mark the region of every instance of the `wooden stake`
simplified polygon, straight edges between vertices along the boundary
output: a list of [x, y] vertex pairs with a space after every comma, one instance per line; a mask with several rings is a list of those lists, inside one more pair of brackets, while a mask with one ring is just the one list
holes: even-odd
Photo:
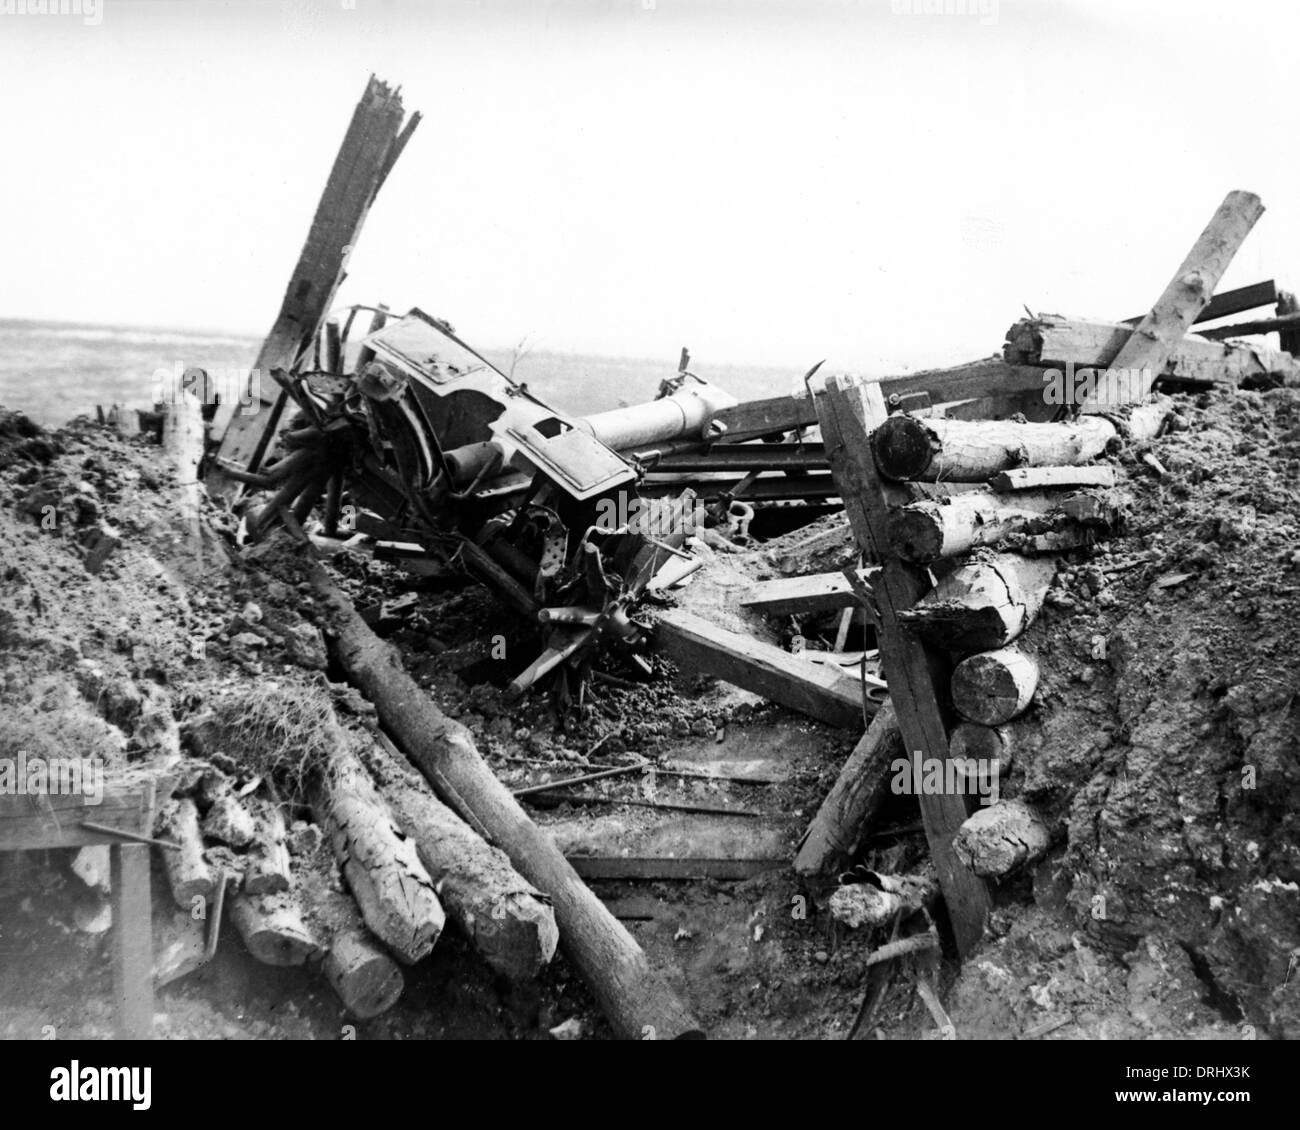
[[[822, 431], [833, 474], [861, 550], [871, 559], [884, 562], [873, 587], [880, 615], [879, 638], [881, 655], [905, 748], [944, 762], [947, 757], [947, 734], [929, 665], [942, 657], [928, 654], [919, 639], [904, 630], [897, 613], [911, 608], [929, 585], [924, 572], [889, 553], [887, 538], [890, 518], [881, 478], [871, 454], [869, 427], [883, 423], [887, 415], [878, 388], [831, 377], [818, 404]], [[965, 800], [957, 794], [924, 794], [919, 800], [930, 849], [960, 954], [968, 954], [980, 941], [991, 905], [988, 889], [952, 852], [951, 839], [966, 817]]]

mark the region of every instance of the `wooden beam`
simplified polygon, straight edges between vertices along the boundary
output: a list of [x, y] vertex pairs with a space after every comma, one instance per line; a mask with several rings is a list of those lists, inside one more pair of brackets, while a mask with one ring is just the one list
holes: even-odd
[[656, 814], [652, 822], [630, 821], [620, 814], [566, 818], [543, 826], [580, 877], [611, 879], [742, 879], [788, 866], [791, 842], [798, 824], [784, 816], [747, 819], [695, 814]]
[[[1115, 323], [1067, 319], [1052, 315], [1019, 321], [1009, 329], [1004, 350], [1007, 360], [1060, 369], [1072, 366], [1075, 371], [1104, 368], [1111, 364], [1133, 332], [1129, 327]], [[1211, 341], [1204, 337], [1192, 335], [1180, 339], [1158, 375], [1162, 379], [1235, 387], [1245, 378], [1276, 371], [1300, 379], [1300, 362], [1283, 351], [1260, 346]]]
[[[1223, 317], [1230, 316], [1275, 303], [1280, 296], [1275, 281], [1271, 279], [1214, 295], [1193, 324], [1199, 324]], [[1124, 319], [1124, 324], [1135, 327], [1144, 320], [1145, 314]]]
[[283, 422], [287, 397], [270, 379], [272, 369], [292, 370], [303, 349], [317, 336], [345, 274], [347, 262], [377, 193], [419, 118], [416, 114], [403, 130], [404, 111], [400, 94], [372, 75], [346, 132], [274, 324], [257, 356], [251, 393], [259, 398], [256, 411], [238, 412], [231, 417], [207, 480], [209, 493], [232, 495], [240, 485], [224, 472], [228, 469], [256, 472]]
[[[984, 399], [1043, 390], [1043, 373], [1029, 365], [1013, 363], [996, 358], [982, 360], [954, 367], [879, 378], [875, 379], [887, 404], [891, 397], [902, 397], [921, 392], [928, 393], [932, 404]], [[721, 439], [732, 442], [809, 427], [818, 423], [818, 414], [814, 399], [804, 395], [771, 398], [746, 402], [720, 411], [714, 415], [712, 422], [725, 428]]]
[[146, 844], [124, 843], [111, 848], [111, 878], [113, 909], [113, 979], [119, 1035], [122, 1039], [143, 1040], [152, 1039], [154, 1006], [150, 849]]
[[[878, 634], [882, 662], [906, 750], [944, 765], [948, 758], [948, 736], [930, 665], [942, 661], [899, 623], [898, 613], [912, 608], [929, 587], [926, 571], [890, 554], [888, 540], [890, 514], [882, 482], [871, 454], [870, 429], [884, 421], [886, 410], [878, 388], [832, 377], [821, 405], [821, 433], [859, 546], [872, 559], [884, 562], [874, 587], [880, 620]], [[992, 901], [985, 884], [956, 857], [951, 841], [967, 817], [965, 797], [943, 792], [922, 794], [919, 801], [930, 850], [943, 891], [959, 952], [965, 956], [981, 941]]]
[[[760, 640], [723, 629], [691, 613], [673, 609], [660, 617], [653, 632], [658, 649], [686, 671], [711, 675], [834, 726], [854, 730], [863, 728], [863, 699], [860, 679], [832, 666], [814, 663]], [[875, 703], [867, 702], [868, 713], [874, 713]]]
[[[858, 607], [859, 602], [844, 575], [838, 571], [799, 577], [781, 578], [756, 583], [741, 601], [742, 606], [767, 615], [811, 615]], [[867, 584], [874, 569], [863, 569], [859, 574]]]
[[[1100, 413], [1124, 403], [1143, 400], [1196, 319], [1202, 314], [1229, 263], [1263, 212], [1263, 203], [1252, 192], [1230, 191], [1144, 320], [1135, 328], [1080, 407], [1086, 413]], [[1136, 386], [1128, 385], [1121, 373], [1142, 374]]]
[[842, 768], [835, 784], [824, 800], [806, 832], [794, 861], [794, 870], [801, 874], [820, 874], [843, 864], [855, 852], [865, 827], [889, 796], [894, 760], [906, 755], [895, 712], [890, 702], [886, 700]]
[[1300, 327], [1300, 314], [1291, 313], [1240, 323], [1236, 323], [1202, 330], [1200, 335], [1212, 340], [1224, 340], [1237, 337], [1265, 334], [1275, 332], [1293, 331]]

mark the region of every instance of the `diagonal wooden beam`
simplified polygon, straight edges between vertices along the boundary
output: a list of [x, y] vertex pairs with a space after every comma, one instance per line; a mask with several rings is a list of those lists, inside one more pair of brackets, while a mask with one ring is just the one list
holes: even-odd
[[1098, 379], [1093, 393], [1081, 407], [1084, 412], [1098, 413], [1130, 401], [1144, 399], [1176, 348], [1209, 303], [1222, 275], [1265, 208], [1257, 195], [1237, 189], [1227, 195], [1149, 313], [1134, 330]]
[[420, 118], [415, 113], [403, 127], [404, 111], [400, 93], [372, 75], [346, 132], [274, 324], [260, 350], [253, 371], [256, 377], [249, 391], [254, 399], [251, 409], [239, 410], [231, 417], [206, 480], [209, 492], [232, 496], [240, 485], [227, 471], [256, 472], [283, 422], [287, 397], [269, 377], [273, 369], [292, 370], [304, 348], [316, 337], [345, 275], [347, 261], [378, 192]]
[[[910, 609], [929, 587], [926, 570], [899, 560], [889, 549], [890, 510], [885, 487], [876, 468], [869, 442], [870, 431], [886, 418], [886, 408], [878, 386], [831, 377], [818, 404], [823, 437], [833, 473], [858, 543], [869, 558], [883, 563], [872, 583], [879, 615], [878, 640], [884, 673], [906, 752], [943, 763], [948, 759], [948, 734], [930, 666], [944, 660], [901, 624], [897, 613]], [[952, 839], [968, 815], [965, 796], [940, 792], [918, 797], [930, 851], [943, 891], [959, 952], [964, 956], [980, 943], [992, 901], [985, 883], [959, 861], [952, 849]]]

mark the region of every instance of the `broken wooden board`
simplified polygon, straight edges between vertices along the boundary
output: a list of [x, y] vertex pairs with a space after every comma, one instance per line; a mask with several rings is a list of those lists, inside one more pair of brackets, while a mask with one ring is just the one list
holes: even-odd
[[595, 818], [579, 816], [542, 825], [582, 878], [681, 879], [741, 879], [787, 867], [797, 822], [785, 816], [748, 819], [687, 814], [661, 815], [648, 822], [615, 814]]
[[[134, 772], [128, 779], [102, 779], [102, 797], [98, 799], [81, 791], [44, 792], [34, 795], [0, 794], [0, 851], [44, 849], [127, 842], [133, 837], [152, 837], [155, 814], [155, 799], [161, 783], [170, 792], [170, 780]], [[121, 837], [102, 831], [82, 828], [83, 820], [123, 832]], [[21, 757], [16, 764], [22, 773], [24, 764]], [[27, 761], [28, 766], [38, 759], [32, 758]], [[22, 787], [21, 779], [14, 787]]]
[[[856, 730], [864, 727], [861, 681], [833, 667], [810, 662], [763, 641], [723, 629], [691, 613], [673, 609], [660, 617], [653, 631], [658, 649], [686, 672], [711, 675], [834, 726]], [[868, 713], [874, 713], [874, 704], [868, 703]]]
[[372, 75], [356, 108], [330, 174], [276, 320], [257, 357], [249, 392], [255, 402], [230, 417], [219, 450], [206, 479], [210, 494], [232, 495], [240, 485], [223, 471], [228, 469], [256, 472], [283, 421], [287, 397], [270, 378], [272, 369], [292, 370], [303, 350], [318, 334], [344, 276], [348, 259], [374, 200], [420, 118], [417, 112], [403, 125], [404, 111], [400, 94]]
[[[783, 578], [758, 582], [741, 600], [742, 606], [767, 615], [811, 615], [858, 607], [859, 602], [846, 577], [837, 571], [801, 577]], [[859, 575], [868, 585], [874, 569], [859, 570]]]
[[[1133, 331], [1131, 327], [1115, 323], [1066, 319], [1055, 315], [1044, 315], [1015, 323], [1008, 331], [1005, 352], [1008, 361], [1063, 369], [1070, 364], [1078, 371], [1110, 366]], [[1300, 362], [1285, 352], [1254, 345], [1211, 341], [1193, 334], [1181, 338], [1157, 376], [1164, 378], [1235, 387], [1244, 379], [1276, 372], [1300, 380]], [[1040, 370], [1039, 389], [1045, 388]]]
[[[925, 569], [905, 563], [890, 553], [888, 539], [891, 517], [884, 487], [871, 453], [870, 430], [886, 419], [886, 410], [876, 386], [831, 378], [822, 404], [821, 425], [827, 452], [860, 548], [871, 558], [884, 563], [873, 587], [879, 614], [878, 639], [883, 666], [889, 677], [889, 695], [906, 748], [917, 756], [947, 763], [949, 739], [930, 666], [943, 658], [929, 650], [899, 622], [898, 613], [911, 609], [930, 586]], [[954, 854], [952, 840], [966, 818], [966, 801], [960, 793], [923, 793], [919, 802], [931, 855], [943, 891], [959, 952], [964, 956], [979, 945], [992, 904], [987, 886]]]

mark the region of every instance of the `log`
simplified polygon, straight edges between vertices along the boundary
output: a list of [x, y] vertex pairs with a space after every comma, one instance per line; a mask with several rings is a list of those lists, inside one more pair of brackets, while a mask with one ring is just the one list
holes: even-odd
[[174, 900], [182, 909], [191, 910], [195, 897], [210, 901], [215, 892], [216, 880], [203, 855], [203, 843], [195, 802], [188, 798], [170, 798], [159, 807], [156, 829], [159, 837], [179, 845], [179, 850], [162, 852], [163, 861]]
[[313, 773], [308, 792], [315, 821], [327, 831], [335, 857], [368, 927], [401, 961], [413, 965], [431, 952], [445, 925], [445, 916], [432, 879], [420, 860], [415, 844], [406, 837], [360, 760], [353, 754], [337, 721], [331, 718], [326, 728], [337, 732], [325, 767]]
[[662, 614], [653, 631], [657, 648], [686, 672], [710, 674], [831, 725], [852, 730], [863, 726], [863, 712], [874, 713], [877, 705], [870, 698], [864, 703], [860, 679], [836, 667], [811, 662], [758, 639], [720, 628], [698, 616], [678, 609]]
[[266, 801], [258, 801], [255, 806], [255, 833], [252, 845], [246, 857], [242, 890], [250, 894], [270, 894], [290, 889], [291, 884], [290, 859], [286, 841], [287, 837], [284, 815], [279, 805]]
[[793, 864], [796, 872], [806, 875], [821, 874], [833, 869], [855, 854], [863, 831], [890, 794], [891, 766], [894, 760], [906, 754], [892, 702], [886, 699], [845, 763], [836, 781], [804, 835]]
[[1019, 468], [998, 473], [989, 480], [989, 486], [995, 492], [1048, 490], [1063, 488], [1095, 487], [1110, 488], [1117, 482], [1115, 469], [1107, 465], [1093, 466], [1063, 466]]
[[1038, 665], [1034, 659], [1015, 648], [1004, 648], [971, 656], [959, 663], [953, 673], [951, 692], [954, 707], [967, 720], [987, 726], [997, 726], [1009, 721], [1027, 708], [1037, 687]]
[[275, 966], [298, 966], [319, 955], [322, 948], [320, 940], [307, 924], [296, 892], [292, 890], [271, 895], [237, 895], [231, 903], [230, 912], [231, 919], [252, 956], [262, 963]]
[[905, 560], [923, 562], [955, 556], [975, 547], [995, 545], [1039, 520], [1042, 513], [1059, 500], [1051, 496], [1026, 494], [1022, 497], [1011, 497], [979, 492], [956, 495], [942, 502], [932, 501], [912, 503], [896, 511], [891, 525], [890, 548]]
[[861, 873], [863, 880], [841, 885], [832, 893], [829, 906], [832, 917], [852, 929], [864, 926], [875, 928], [887, 925], [895, 916], [914, 912], [933, 902], [938, 897], [938, 885], [933, 872], [928, 870], [914, 875], [892, 875], [870, 871], [853, 873], [855, 880]]
[[965, 779], [967, 766], [971, 761], [990, 766], [996, 765], [999, 777], [1003, 777], [1013, 764], [1012, 738], [1010, 729], [1004, 726], [991, 726], [962, 722], [955, 726], [949, 738], [949, 758], [957, 768], [959, 776]]
[[370, 1019], [391, 1008], [404, 991], [404, 978], [400, 967], [367, 931], [360, 911], [353, 899], [342, 889], [337, 872], [331, 863], [328, 876], [318, 868], [305, 868], [302, 877], [302, 900], [310, 909], [310, 923], [314, 933], [326, 940], [327, 947], [321, 963], [321, 972], [347, 1009], [360, 1019]]
[[421, 861], [436, 885], [447, 914], [462, 930], [480, 954], [499, 973], [515, 981], [533, 978], [553, 957], [560, 937], [550, 900], [518, 874], [503, 851], [488, 844], [435, 795], [427, 782], [386, 738], [379, 734], [374, 742], [360, 741], [358, 753], [404, 831], [415, 842]]
[[1051, 832], [1036, 811], [1021, 799], [1000, 802], [980, 809], [963, 824], [954, 840], [954, 850], [978, 874], [986, 878], [1000, 878], [1042, 855], [1051, 844]]
[[1117, 428], [1107, 419], [1088, 417], [1072, 423], [1019, 423], [1008, 421], [973, 421], [891, 415], [871, 434], [871, 448], [882, 475], [895, 480], [943, 480], [961, 482], [984, 482], [997, 473], [1023, 466], [1083, 464], [1104, 454], [1117, 436]]
[[177, 475], [177, 510], [185, 531], [185, 549], [201, 565], [203, 550], [203, 536], [200, 518], [202, 489], [199, 472], [205, 449], [205, 428], [202, 416], [202, 405], [197, 396], [186, 387], [172, 389], [172, 400], [164, 406], [163, 433], [163, 447]]
[[[1156, 377], [1163, 372], [1171, 356], [1209, 302], [1225, 270], [1263, 212], [1264, 206], [1257, 195], [1238, 190], [1229, 192], [1143, 321], [1135, 328], [1101, 375], [1092, 393], [1081, 406], [1084, 413], [1098, 413], [1132, 400], [1140, 402], [1149, 394]], [[1125, 381], [1125, 374], [1140, 374], [1136, 385]]]
[[1211, 340], [1224, 340], [1236, 337], [1259, 335], [1275, 332], [1290, 332], [1300, 328], [1300, 314], [1290, 313], [1225, 326], [1215, 327], [1200, 331], [1201, 335]]
[[973, 561], [948, 574], [913, 609], [899, 613], [899, 619], [933, 642], [955, 652], [974, 652], [1000, 648], [1016, 639], [1037, 617], [1057, 566], [1054, 557], [1030, 558], [1004, 553]]
[[630, 1039], [704, 1038], [701, 1028], [678, 994], [650, 964], [634, 939], [584, 884], [547, 835], [533, 823], [483, 761], [467, 728], [444, 715], [404, 670], [396, 653], [366, 626], [351, 603], [318, 564], [310, 564], [306, 572], [333, 633], [336, 657], [351, 681], [375, 704], [381, 721], [407, 755], [460, 815], [501, 847], [524, 878], [552, 898], [564, 949], [590, 987], [618, 1036]]

